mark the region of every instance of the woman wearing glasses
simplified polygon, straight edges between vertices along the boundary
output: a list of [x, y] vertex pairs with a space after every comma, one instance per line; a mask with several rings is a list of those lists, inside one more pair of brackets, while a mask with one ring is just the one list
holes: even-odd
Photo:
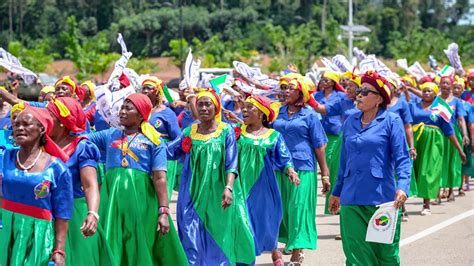
[[[400, 264], [398, 253], [400, 234], [400, 218], [397, 225], [393, 244], [386, 244], [370, 243], [365, 241], [368, 223], [377, 209], [376, 205], [394, 201], [394, 205], [397, 209], [405, 202], [410, 183], [410, 161], [403, 124], [399, 116], [385, 110], [390, 102], [391, 94], [386, 80], [375, 72], [367, 72], [361, 78], [362, 86], [357, 91], [357, 107], [361, 112], [350, 116], [344, 124], [340, 166], [338, 178], [330, 199], [329, 208], [333, 214], [340, 210], [341, 235], [347, 265], [365, 265]], [[398, 182], [394, 178], [394, 172], [398, 177]]]

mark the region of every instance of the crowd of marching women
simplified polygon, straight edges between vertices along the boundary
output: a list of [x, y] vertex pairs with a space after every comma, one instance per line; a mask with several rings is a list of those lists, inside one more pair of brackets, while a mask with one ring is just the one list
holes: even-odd
[[[0, 265], [47, 265], [51, 260], [58, 265], [215, 265], [253, 264], [262, 252], [270, 252], [275, 266], [284, 264], [278, 242], [283, 243], [293, 265], [304, 263], [304, 249], [317, 249], [316, 209], [318, 190], [326, 195], [325, 214], [339, 214], [342, 243], [347, 265], [401, 264], [398, 253], [401, 221], [409, 221], [404, 205], [408, 196], [423, 199], [422, 215], [431, 215], [430, 205], [455, 200], [455, 194], [462, 196], [468, 189], [468, 177], [474, 174], [474, 166], [471, 155], [474, 116], [472, 92], [474, 88], [474, 72], [464, 76], [435, 74], [421, 77], [388, 75], [375, 70], [338, 72], [327, 69], [315, 80], [292, 69], [279, 77], [277, 86], [270, 88], [247, 79], [238, 73], [226, 89], [220, 91], [207, 86], [193, 87], [181, 82], [178, 99], [170, 99], [167, 86], [157, 77], [147, 76], [135, 85], [124, 71], [117, 80], [119, 85], [103, 94], [91, 80], [79, 84], [66, 75], [53, 85], [42, 88], [37, 101], [25, 101], [17, 97], [15, 89], [0, 88], [0, 98], [4, 112], [0, 143], [1, 195]], [[389, 202], [399, 209], [393, 244], [366, 242], [367, 227], [378, 205]], [[118, 109], [100, 104], [96, 96], [108, 97], [108, 103], [129, 87], [135, 92], [123, 94]], [[169, 204], [173, 191], [177, 192], [177, 229], [170, 217]], [[256, 84], [256, 94], [243, 87]]]

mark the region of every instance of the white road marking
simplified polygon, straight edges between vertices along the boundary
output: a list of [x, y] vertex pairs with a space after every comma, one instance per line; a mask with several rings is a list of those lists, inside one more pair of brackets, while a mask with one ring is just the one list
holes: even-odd
[[450, 225], [469, 217], [470, 216], [474, 215], [474, 209], [465, 212], [458, 215], [438, 224], [411, 236], [400, 241], [400, 247], [410, 244], [418, 240], [438, 231]]

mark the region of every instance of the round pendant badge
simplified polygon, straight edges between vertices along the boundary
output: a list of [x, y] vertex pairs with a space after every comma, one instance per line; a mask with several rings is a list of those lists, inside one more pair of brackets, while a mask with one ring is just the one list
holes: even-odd
[[372, 225], [375, 230], [380, 231], [386, 231], [390, 226], [393, 221], [393, 218], [389, 212], [384, 212], [379, 214], [378, 214], [373, 221]]
[[161, 120], [159, 119], [157, 119], [154, 125], [154, 126], [157, 130], [162, 124]]
[[44, 180], [43, 182], [35, 186], [34, 189], [35, 199], [46, 198], [49, 194], [50, 190], [50, 186], [51, 182], [47, 180]]

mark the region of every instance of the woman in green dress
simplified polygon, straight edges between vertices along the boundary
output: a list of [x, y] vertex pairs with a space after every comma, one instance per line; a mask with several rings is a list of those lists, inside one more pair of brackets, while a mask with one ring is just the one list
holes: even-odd
[[55, 121], [53, 129], [49, 135], [63, 150], [69, 157], [66, 164], [71, 174], [73, 186], [74, 202], [74, 210], [72, 218], [69, 224], [69, 228], [66, 243], [66, 251], [68, 255], [65, 262], [69, 265], [113, 265], [112, 253], [106, 241], [102, 226], [99, 222], [99, 216], [98, 212], [100, 201], [99, 190], [96, 171], [97, 163], [100, 157], [100, 153], [96, 146], [88, 139], [84, 136], [86, 128], [86, 117], [80, 104], [75, 99], [68, 97], [63, 97], [59, 98], [55, 98], [48, 103], [46, 112], [50, 112]]
[[321, 167], [323, 194], [330, 191], [329, 172], [325, 157], [325, 149], [327, 138], [321, 123], [313, 109], [306, 107], [307, 104], [314, 107], [318, 104], [311, 95], [314, 91], [314, 83], [299, 74], [289, 81], [285, 91], [285, 106], [280, 108], [279, 116], [273, 124], [273, 128], [277, 130], [283, 137], [289, 149], [300, 180], [299, 186], [294, 186], [283, 173], [277, 173], [283, 202], [283, 216], [279, 232], [279, 241], [285, 243], [287, 250], [292, 250], [291, 262], [302, 263], [304, 259], [304, 249], [316, 249], [317, 233], [315, 220], [316, 216], [317, 196], [317, 161]]
[[123, 130], [113, 128], [88, 135], [92, 142], [106, 151], [106, 162], [107, 174], [101, 189], [101, 211], [106, 237], [114, 255], [116, 265], [187, 265], [186, 258], [170, 216], [166, 183], [166, 147], [160, 140], [158, 132], [148, 122], [152, 109], [152, 103], [146, 95], [136, 93], [128, 96], [123, 103], [119, 115]]
[[417, 196], [423, 199], [423, 208], [420, 215], [431, 215], [430, 204], [430, 199], [437, 199], [441, 183], [441, 179], [443, 164], [444, 136], [446, 136], [456, 149], [463, 162], [466, 157], [454, 133], [454, 129], [450, 123], [439, 116], [433, 117], [431, 107], [438, 93], [438, 86], [432, 82], [427, 82], [420, 85], [422, 92], [422, 102], [416, 102], [414, 101], [410, 103], [410, 111], [412, 115], [415, 146], [417, 153], [417, 157], [414, 163], [414, 168], [418, 191]]
[[[464, 146], [469, 144], [469, 138], [465, 118], [463, 118], [467, 115], [462, 100], [453, 95], [454, 78], [447, 76], [443, 76], [440, 81], [439, 87], [440, 91], [439, 97], [445, 101], [450, 106], [453, 111], [450, 123], [451, 123], [454, 129], [455, 135], [459, 143]], [[455, 147], [446, 139], [445, 140], [443, 159], [444, 166], [442, 176], [442, 188], [448, 189], [447, 200], [449, 202], [455, 199], [453, 190], [460, 187], [462, 183], [462, 166], [461, 159]]]
[[[148, 96], [152, 103], [153, 107], [149, 122], [151, 123], [160, 134], [161, 139], [165, 142], [171, 141], [177, 138], [181, 133], [175, 113], [163, 103], [164, 93], [164, 85], [163, 81], [155, 77], [151, 76], [146, 79], [142, 82], [142, 93]], [[167, 160], [167, 184], [169, 201], [171, 198], [175, 183], [177, 172], [177, 160]]]
[[55, 265], [65, 265], [66, 254], [65, 249], [66, 236], [68, 229], [68, 222], [71, 218], [73, 213], [73, 188], [70, 174], [67, 167], [63, 162], [68, 160], [67, 156], [47, 135], [52, 129], [54, 121], [50, 114], [39, 108], [27, 107], [13, 123], [14, 135], [18, 147], [10, 148], [0, 154], [0, 176], [1, 184], [0, 195], [3, 199], [2, 203], [4, 228], [0, 230], [0, 265], [48, 265], [49, 260], [54, 261]]
[[237, 151], [237, 144], [234, 131], [230, 126], [220, 121], [221, 112], [221, 105], [219, 97], [212, 90], [204, 90], [195, 95], [188, 96], [191, 102], [196, 105], [200, 123], [192, 125], [184, 130], [182, 136], [168, 145], [168, 150], [175, 159], [185, 153], [184, 168], [180, 183], [177, 211], [177, 218], [179, 234], [190, 265], [232, 265], [236, 263], [251, 264], [255, 259], [255, 246], [247, 211], [240, 182], [234, 182], [237, 177], [238, 164]]

